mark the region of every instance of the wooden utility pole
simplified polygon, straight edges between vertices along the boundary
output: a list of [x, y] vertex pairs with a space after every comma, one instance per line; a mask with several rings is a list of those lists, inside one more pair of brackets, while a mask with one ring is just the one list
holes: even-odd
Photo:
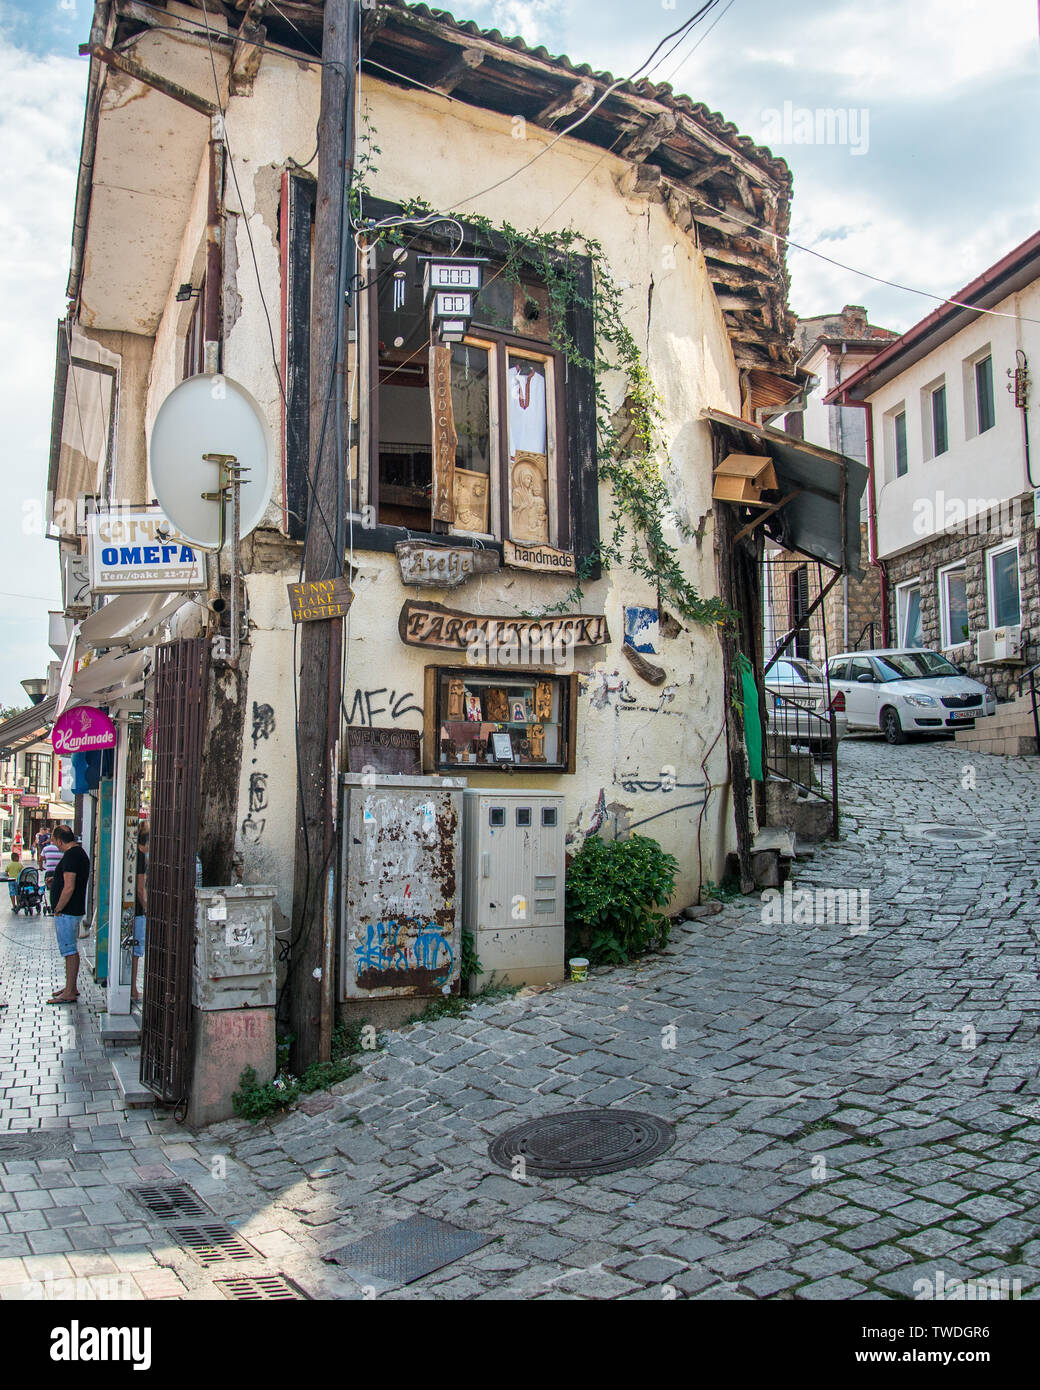
[[[342, 331], [344, 295], [353, 278], [352, 241], [347, 220], [347, 200], [352, 162], [353, 53], [356, 35], [356, 0], [324, 0], [318, 178], [313, 258], [310, 351], [310, 447], [304, 575], [307, 581], [338, 579], [343, 565], [341, 504], [344, 463], [337, 397], [345, 391], [346, 342]], [[291, 1065], [298, 1075], [312, 1062], [329, 1057], [334, 999], [332, 934], [335, 929], [336, 836], [335, 831], [340, 717], [342, 618], [302, 623], [297, 633], [299, 775], [292, 940], [287, 989], [289, 1027], [294, 1036]]]

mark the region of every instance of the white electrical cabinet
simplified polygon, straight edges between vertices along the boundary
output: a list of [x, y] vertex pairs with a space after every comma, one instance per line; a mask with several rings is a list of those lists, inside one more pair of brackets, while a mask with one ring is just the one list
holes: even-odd
[[534, 791], [467, 789], [463, 796], [464, 873], [463, 926], [472, 933], [483, 973], [470, 980], [470, 990], [482, 990], [492, 984], [544, 984], [564, 979], [565, 865], [565, 796]]

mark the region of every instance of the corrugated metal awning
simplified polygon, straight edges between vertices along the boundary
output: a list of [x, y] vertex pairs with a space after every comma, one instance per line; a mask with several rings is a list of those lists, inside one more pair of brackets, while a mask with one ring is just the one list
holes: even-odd
[[50, 697], [0, 724], [0, 747], [13, 751], [47, 736], [50, 727], [56, 717], [56, 697]]
[[[798, 492], [769, 518], [769, 530], [782, 545], [861, 579], [862, 575], [860, 520], [861, 500], [868, 478], [868, 468], [854, 459], [795, 438], [783, 432], [762, 427], [720, 411], [708, 410], [702, 415], [730, 449], [766, 454], [772, 459], [782, 494]], [[842, 494], [845, 508], [845, 551], [842, 555]]]

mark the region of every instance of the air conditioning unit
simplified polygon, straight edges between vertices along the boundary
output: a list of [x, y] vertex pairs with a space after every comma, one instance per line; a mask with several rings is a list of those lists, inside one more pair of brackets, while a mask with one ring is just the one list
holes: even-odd
[[980, 664], [1015, 663], [1022, 663], [1022, 625], [1010, 625], [999, 628], [980, 631], [977, 635], [977, 659]]
[[26, 789], [29, 785], [29, 779], [28, 775], [22, 775], [17, 778], [17, 784], [20, 789]]

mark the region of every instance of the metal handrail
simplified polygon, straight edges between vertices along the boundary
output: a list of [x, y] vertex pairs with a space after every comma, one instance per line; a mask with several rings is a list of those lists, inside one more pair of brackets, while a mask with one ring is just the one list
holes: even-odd
[[[767, 704], [771, 699], [772, 707], [765, 728], [765, 762], [767, 772], [787, 781], [809, 795], [829, 803], [831, 810], [831, 835], [838, 838], [838, 799], [837, 736], [835, 712], [828, 702], [826, 714], [794, 698], [767, 690]], [[811, 758], [813, 766], [806, 779], [804, 759]], [[788, 711], [793, 711], [793, 720], [785, 717]], [[823, 789], [829, 780], [829, 793]], [[813, 786], [813, 770], [817, 780]]]
[[854, 651], [860, 650], [860, 644], [864, 635], [869, 629], [870, 635], [870, 644], [867, 650], [871, 650], [875, 648], [875, 632], [876, 620], [868, 620], [863, 626], [852, 649]]
[[1040, 662], [1027, 671], [1023, 673], [1019, 680], [1019, 693], [1020, 697], [1024, 694], [1023, 685], [1027, 678], [1029, 682], [1036, 748], [1036, 754], [1040, 757], [1040, 702], [1038, 702], [1038, 691], [1036, 681], [1036, 672], [1040, 670]]

